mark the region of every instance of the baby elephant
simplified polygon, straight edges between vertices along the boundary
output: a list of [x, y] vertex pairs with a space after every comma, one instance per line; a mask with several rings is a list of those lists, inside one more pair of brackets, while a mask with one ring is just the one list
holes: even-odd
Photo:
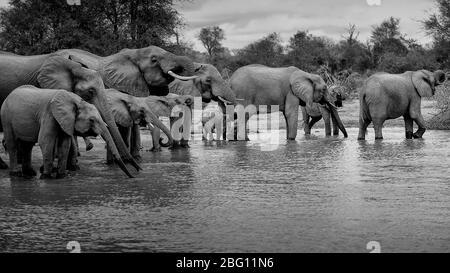
[[[161, 129], [168, 137], [168, 146], [172, 145], [173, 141], [170, 130], [161, 122], [155, 113], [155, 109], [147, 102], [147, 98], [143, 97], [135, 97], [121, 92], [114, 89], [107, 89], [106, 93], [111, 107], [111, 111], [114, 117], [126, 145], [133, 151], [139, 151], [139, 149], [133, 146], [140, 142], [140, 139], [135, 141], [135, 137], [139, 137], [139, 126], [153, 126]], [[108, 149], [107, 158], [108, 162], [110, 162], [112, 158], [110, 151]], [[133, 132], [134, 127], [138, 129], [138, 132]], [[132, 156], [140, 157], [138, 154]]]
[[[10, 157], [10, 175], [32, 177], [37, 175], [31, 164], [31, 155], [34, 144], [38, 142], [42, 152], [44, 164], [41, 179], [52, 178], [53, 163], [57, 152], [58, 164], [56, 179], [66, 177], [66, 165], [74, 136], [80, 136], [84, 137], [101, 135], [112, 148], [117, 162], [124, 172], [131, 176], [121, 159], [110, 134], [97, 109], [92, 105], [84, 101], [77, 95], [64, 90], [50, 89], [42, 89], [31, 86], [23, 86], [14, 90], [6, 99], [1, 108], [2, 123], [4, 131], [5, 147]], [[18, 168], [18, 156], [22, 162], [22, 168]]]
[[342, 107], [342, 96], [339, 92], [334, 89], [330, 88], [328, 99], [333, 105], [331, 106], [326, 105], [322, 105], [318, 103], [313, 103], [312, 107], [308, 106], [301, 106], [304, 126], [305, 135], [310, 135], [312, 127], [319, 121], [323, 118], [325, 125], [325, 136], [331, 136], [331, 124], [333, 124], [333, 135], [339, 135], [339, 130], [337, 121], [332, 117], [330, 107], [334, 106], [338, 107]]
[[[188, 110], [191, 115], [191, 108], [194, 102], [194, 97], [190, 95], [180, 95], [169, 93], [166, 97], [154, 96], [150, 96], [145, 99], [147, 104], [158, 117], [169, 117], [172, 125], [181, 118], [176, 117], [172, 117], [172, 111], [175, 106], [181, 106], [180, 111], [183, 111], [184, 116], [184, 110]], [[150, 128], [152, 133], [153, 145], [152, 151], [161, 151], [161, 146], [168, 147], [168, 145], [164, 145], [160, 140], [160, 130], [157, 128]], [[179, 142], [174, 140], [174, 146], [189, 147], [188, 140], [182, 139]], [[190, 131], [191, 119], [187, 123], [189, 128], [185, 128], [186, 123], [183, 124], [182, 129], [188, 131], [190, 136], [191, 129]]]
[[[421, 113], [421, 99], [424, 97], [430, 97], [434, 95], [436, 86], [445, 82], [446, 76], [443, 71], [430, 72], [426, 70], [411, 71], [399, 74], [378, 73], [367, 79], [360, 94], [359, 140], [364, 140], [368, 125], [373, 121], [376, 139], [383, 139], [382, 130], [383, 124], [385, 120], [394, 119], [403, 116], [405, 121], [406, 135], [406, 139], [421, 138], [426, 131], [425, 122]], [[418, 130], [413, 134], [413, 120], [418, 126]]]

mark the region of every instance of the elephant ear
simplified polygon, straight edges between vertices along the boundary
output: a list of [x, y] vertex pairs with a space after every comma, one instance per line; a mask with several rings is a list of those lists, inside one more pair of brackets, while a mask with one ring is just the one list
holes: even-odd
[[74, 82], [72, 70], [77, 68], [81, 68], [81, 65], [77, 63], [63, 57], [59, 56], [51, 56], [44, 62], [39, 71], [37, 78], [40, 88], [57, 89], [63, 89], [69, 91], [73, 91]]
[[145, 100], [151, 110], [156, 116], [169, 117], [171, 113], [171, 108], [170, 101], [171, 100], [166, 97], [152, 96], [148, 96]]
[[81, 98], [76, 98], [76, 95], [73, 94], [66, 91], [61, 90], [55, 94], [50, 103], [51, 112], [53, 116], [60, 126], [65, 133], [69, 135], [74, 135], [74, 129], [76, 117], [77, 105], [81, 102]]
[[412, 78], [413, 85], [414, 85], [420, 97], [432, 97], [433, 95], [433, 90], [434, 86], [432, 82], [430, 77], [429, 72], [422, 70], [423, 71], [418, 71], [413, 73]]
[[132, 118], [130, 114], [130, 106], [128, 102], [122, 99], [117, 99], [110, 103], [111, 111], [116, 123], [121, 126], [126, 127], [128, 127], [133, 123]]
[[313, 99], [314, 85], [313, 81], [307, 74], [307, 73], [299, 71], [296, 71], [291, 75], [290, 80], [290, 84], [292, 93], [302, 101], [301, 105], [305, 104], [305, 106], [307, 106], [312, 107]]
[[114, 88], [122, 91], [134, 96], [139, 96], [144, 93], [149, 95], [149, 90], [147, 84], [139, 67], [137, 63], [133, 61], [131, 56], [126, 52], [121, 52], [106, 58], [104, 63], [101, 69], [101, 73], [104, 80], [105, 85], [110, 88]]

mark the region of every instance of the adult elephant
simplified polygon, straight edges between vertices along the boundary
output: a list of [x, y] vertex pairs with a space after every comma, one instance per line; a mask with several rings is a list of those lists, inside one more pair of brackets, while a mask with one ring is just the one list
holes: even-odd
[[[425, 122], [421, 113], [421, 99], [435, 95], [435, 87], [445, 82], [446, 76], [443, 71], [432, 72], [425, 70], [419, 71], [409, 71], [402, 74], [398, 74], [378, 73], [367, 79], [360, 94], [359, 140], [364, 140], [367, 128], [372, 121], [374, 125], [376, 139], [383, 139], [382, 130], [383, 124], [386, 120], [399, 118], [403, 116], [405, 123], [406, 139], [421, 138], [426, 130]], [[413, 121], [418, 125], [418, 130], [413, 134]]]
[[[80, 64], [69, 59], [56, 54], [52, 54], [29, 56], [23, 56], [11, 54], [0, 54], [0, 104], [2, 104], [8, 95], [16, 88], [23, 85], [32, 85], [40, 88], [51, 89], [63, 89], [74, 93], [78, 95], [86, 101], [92, 103], [97, 108], [108, 127], [108, 129], [119, 152], [122, 160], [130, 162], [139, 171], [139, 166], [127, 149], [121, 137], [110, 110], [106, 98], [104, 84], [98, 72], [84, 67]], [[71, 167], [76, 169], [76, 166]]]
[[[329, 107], [332, 118], [335, 119], [339, 128], [343, 133], [346, 138], [348, 136], [345, 128], [334, 105], [327, 99], [328, 93], [327, 86], [323, 79], [317, 75], [305, 72], [295, 67], [273, 68], [261, 65], [249, 65], [239, 69], [231, 76], [231, 87], [240, 103], [245, 106], [252, 105], [258, 106], [263, 105], [267, 106], [278, 105], [280, 111], [284, 114], [287, 126], [287, 140], [295, 140], [297, 135], [299, 109], [299, 105], [304, 106], [312, 107], [315, 102]], [[270, 114], [271, 110], [269, 106], [267, 110]]]
[[[188, 81], [174, 80], [169, 86], [170, 93], [181, 95], [189, 95], [195, 97], [202, 97], [202, 110], [211, 102], [217, 102], [223, 113], [225, 113], [225, 109], [226, 105], [235, 105], [237, 102], [236, 97], [229, 84], [221, 75], [217, 68], [211, 64], [195, 63], [195, 73], [197, 77], [195, 79]], [[179, 143], [183, 147], [188, 147], [188, 140], [183, 140]]]
[[[139, 49], [125, 49], [115, 54], [103, 57], [91, 53], [83, 50], [75, 49], [60, 50], [56, 53], [63, 56], [71, 56], [80, 63], [89, 68], [99, 72], [107, 88], [119, 90], [133, 96], [140, 97], [145, 97], [150, 95], [163, 96], [167, 95], [169, 91], [168, 85], [175, 79], [184, 80], [190, 80], [194, 79], [195, 67], [193, 62], [188, 58], [184, 56], [178, 56], [153, 45], [148, 47]], [[131, 154], [138, 159], [140, 158], [139, 152], [140, 144], [139, 128], [136, 124], [133, 129], [133, 141], [137, 146], [132, 148]]]

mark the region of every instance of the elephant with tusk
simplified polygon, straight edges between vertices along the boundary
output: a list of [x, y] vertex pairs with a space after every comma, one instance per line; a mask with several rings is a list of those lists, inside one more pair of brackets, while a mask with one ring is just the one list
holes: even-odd
[[[45, 89], [63, 89], [74, 93], [78, 95], [86, 101], [93, 104], [98, 110], [110, 133], [123, 161], [129, 162], [139, 171], [140, 167], [130, 154], [121, 138], [110, 111], [107, 102], [103, 80], [98, 72], [87, 68], [81, 64], [72, 60], [72, 55], [62, 56], [55, 54], [51, 54], [31, 56], [23, 56], [12, 54], [0, 54], [0, 103], [3, 103], [6, 98], [14, 89], [24, 85], [31, 85]], [[77, 166], [69, 166], [70, 169], [77, 169]], [[70, 160], [69, 163], [75, 163], [77, 160]]]
[[[217, 68], [210, 64], [194, 63], [195, 72], [196, 78], [189, 81], [174, 80], [169, 86], [170, 93], [181, 95], [189, 95], [195, 97], [201, 97], [203, 102], [202, 109], [206, 107], [208, 103], [217, 102], [223, 111], [226, 105], [234, 105], [238, 102], [234, 93], [225, 79], [221, 75]], [[180, 145], [182, 147], [188, 147], [188, 140], [181, 140]]]
[[[73, 137], [77, 135], [82, 137], [102, 135], [108, 145], [112, 148], [114, 159], [120, 167], [129, 177], [133, 177], [123, 162], [108, 130], [106, 125], [96, 107], [84, 101], [79, 96], [64, 90], [54, 89], [40, 89], [30, 85], [17, 88], [6, 98], [1, 108], [2, 124], [4, 129], [5, 147], [9, 154], [11, 172], [11, 176], [24, 176], [31, 177], [37, 175], [31, 165], [31, 155], [34, 144], [38, 142], [42, 151], [44, 164], [41, 179], [47, 179], [52, 178], [53, 164], [55, 154], [57, 150], [58, 164], [56, 179], [66, 177], [66, 168]], [[23, 167], [18, 169], [18, 159], [20, 155]]]
[[[295, 140], [297, 135], [299, 105], [313, 108], [314, 102], [329, 107], [331, 117], [336, 121], [338, 127], [343, 133], [346, 138], [348, 136], [345, 128], [334, 105], [328, 99], [328, 91], [327, 86], [323, 79], [317, 75], [305, 72], [295, 67], [273, 68], [261, 65], [249, 65], [239, 69], [231, 76], [231, 88], [243, 106], [254, 105], [258, 107], [262, 105], [267, 106], [278, 105], [280, 111], [284, 114], [287, 126], [287, 140]], [[270, 106], [267, 112], [271, 112]], [[247, 120], [251, 117], [247, 116]]]
[[[421, 111], [421, 99], [427, 97], [432, 97], [435, 93], [435, 88], [445, 82], [447, 78], [445, 73], [439, 70], [435, 72], [431, 72], [426, 70], [419, 71], [410, 71], [400, 74], [377, 73], [366, 80], [360, 93], [359, 140], [364, 140], [366, 135], [367, 128], [371, 122], [373, 122], [375, 133], [375, 139], [379, 140], [383, 139], [382, 128], [385, 120], [394, 119], [403, 116], [405, 123], [406, 139], [421, 138], [426, 130], [425, 123]], [[418, 130], [413, 134], [413, 121], [418, 125]]]
[[[107, 56], [99, 56], [83, 50], [75, 49], [67, 49], [56, 52], [56, 54], [67, 57], [70, 56], [75, 60], [88, 68], [99, 72], [107, 88], [112, 88], [136, 97], [146, 97], [150, 95], [165, 96], [169, 93], [169, 84], [175, 80], [190, 81], [197, 78], [196, 73], [196, 66], [190, 59], [184, 56], [178, 56], [156, 46], [150, 46], [145, 48], [135, 49], [124, 49], [115, 54]], [[136, 158], [140, 158], [140, 142], [139, 129], [138, 125], [134, 125], [131, 136], [132, 140], [131, 155]]]

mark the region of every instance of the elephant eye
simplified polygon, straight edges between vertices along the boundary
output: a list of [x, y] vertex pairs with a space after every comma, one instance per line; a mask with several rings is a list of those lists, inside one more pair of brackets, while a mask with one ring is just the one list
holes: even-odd
[[156, 63], [157, 62], [157, 58], [155, 57], [151, 57], [151, 61], [152, 63]]

